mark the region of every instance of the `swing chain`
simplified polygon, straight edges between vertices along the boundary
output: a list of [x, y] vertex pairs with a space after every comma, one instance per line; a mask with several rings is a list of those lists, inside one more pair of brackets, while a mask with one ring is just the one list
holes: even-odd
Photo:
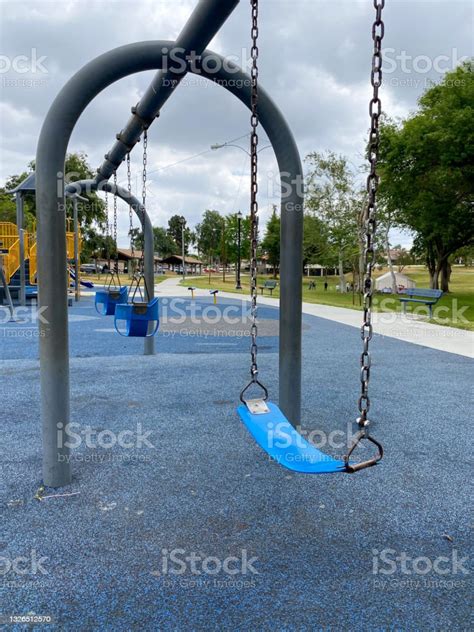
[[118, 254], [117, 231], [117, 175], [116, 170], [113, 175], [114, 188], [113, 201], [113, 236], [115, 247], [115, 254], [114, 271], [118, 276], [118, 260], [119, 262]]
[[[110, 240], [111, 234], [109, 220], [109, 208], [108, 193], [107, 189], [104, 189], [105, 197], [106, 228], [105, 251], [105, 257], [108, 265], [110, 263]], [[109, 266], [108, 266], [104, 282], [104, 286], [107, 290], [111, 290], [112, 283], [115, 290], [119, 285], [117, 281], [116, 275], [114, 270], [111, 270]]]
[[[148, 159], [147, 154], [148, 136], [148, 132], [145, 127], [143, 137], [143, 159], [142, 182], [142, 201], [143, 209], [146, 210], [146, 198], [147, 176], [147, 163]], [[143, 236], [143, 241], [139, 266], [140, 272], [143, 273], [144, 269], [144, 233]]]
[[109, 236], [110, 232], [109, 219], [109, 211], [108, 196], [108, 192], [105, 188], [105, 203], [106, 225], [106, 230], [105, 251], [105, 255], [108, 262], [109, 254]]
[[[268, 412], [268, 408], [265, 403], [268, 398], [268, 389], [258, 380], [258, 367], [257, 362], [258, 346], [257, 342], [258, 330], [257, 318], [258, 314], [257, 301], [257, 258], [258, 236], [258, 136], [257, 130], [259, 125], [258, 110], [258, 57], [259, 53], [258, 44], [258, 0], [250, 0], [252, 21], [251, 32], [251, 38], [252, 42], [251, 51], [252, 64], [250, 73], [251, 77], [251, 116], [250, 121], [251, 125], [250, 144], [251, 170], [250, 210], [251, 226], [251, 275], [250, 286], [251, 306], [250, 310], [251, 322], [250, 334], [251, 340], [250, 354], [251, 352], [250, 381], [240, 393], [240, 399], [253, 413], [260, 412]], [[245, 394], [250, 387], [257, 385], [263, 392], [263, 396], [259, 399], [246, 399]]]
[[129, 199], [129, 230], [130, 238], [131, 260], [133, 262], [135, 253], [134, 252], [133, 227], [133, 211], [132, 206], [130, 203], [132, 195], [131, 186], [131, 161], [130, 152], [128, 152], [126, 157], [127, 177], [127, 188]]
[[[373, 335], [372, 314], [373, 284], [372, 274], [375, 261], [374, 243], [376, 227], [376, 195], [379, 183], [379, 176], [377, 172], [377, 167], [379, 144], [379, 121], [381, 113], [381, 101], [378, 95], [382, 80], [382, 41], [384, 34], [384, 23], [382, 19], [382, 10], [385, 4], [385, 0], [373, 0], [376, 16], [372, 26], [373, 49], [371, 75], [371, 84], [373, 88], [373, 93], [369, 105], [369, 112], [371, 124], [369, 135], [368, 154], [370, 169], [367, 179], [367, 187], [368, 199], [364, 214], [365, 246], [363, 255], [364, 265], [363, 323], [361, 327], [361, 336], [363, 343], [363, 348], [360, 358], [360, 372], [361, 392], [358, 402], [358, 408], [360, 415], [357, 420], [360, 430], [351, 445], [347, 454], [344, 458], [348, 472], [354, 472], [376, 464], [383, 456], [383, 447], [376, 439], [369, 435], [368, 427], [369, 423], [368, 414], [370, 407], [369, 388], [371, 361], [369, 345]], [[358, 464], [350, 464], [349, 459], [354, 450], [363, 439], [368, 440], [376, 446], [378, 453], [375, 457]]]
[[[251, 306], [250, 310], [251, 322], [250, 334], [251, 340], [250, 354], [251, 352], [250, 381], [241, 392], [240, 399], [253, 413], [260, 412], [268, 412], [267, 405], [262, 403], [268, 399], [268, 389], [258, 380], [258, 367], [257, 362], [258, 346], [257, 342], [258, 330], [257, 318], [258, 314], [257, 301], [257, 258], [258, 236], [258, 136], [257, 130], [259, 125], [258, 110], [258, 57], [259, 53], [258, 44], [258, 0], [250, 0], [252, 21], [251, 30], [251, 38], [252, 42], [251, 51], [252, 64], [250, 73], [251, 77], [251, 116], [250, 121], [251, 125], [250, 144], [251, 170], [250, 210], [251, 226], [251, 255], [250, 286]], [[259, 399], [246, 399], [245, 394], [250, 387], [257, 385], [263, 392], [263, 396]]]
[[258, 332], [257, 317], [258, 313], [257, 302], [257, 257], [258, 235], [258, 202], [257, 198], [258, 188], [258, 135], [257, 131], [259, 122], [258, 117], [258, 46], [257, 42], [258, 34], [258, 0], [251, 0], [252, 18], [251, 36], [252, 40], [251, 55], [252, 62], [251, 71], [251, 127], [250, 144], [251, 166], [251, 189], [250, 204], [251, 226], [251, 315], [252, 322], [251, 327], [251, 366], [250, 371], [253, 383], [257, 381], [258, 375], [257, 355], [258, 351], [257, 340]]
[[378, 95], [379, 88], [382, 82], [382, 40], [384, 33], [384, 24], [382, 20], [382, 10], [386, 0], [374, 0], [374, 7], [376, 11], [376, 17], [372, 27], [372, 38], [374, 43], [371, 74], [371, 84], [373, 88], [373, 94], [369, 104], [369, 111], [371, 122], [368, 151], [370, 170], [367, 180], [368, 203], [364, 213], [364, 224], [366, 241], [363, 255], [365, 272], [364, 281], [363, 312], [363, 324], [361, 328], [361, 336], [363, 343], [363, 349], [360, 360], [361, 368], [360, 374], [361, 392], [358, 403], [360, 415], [357, 421], [361, 429], [369, 424], [367, 416], [370, 408], [369, 387], [371, 360], [369, 349], [369, 344], [373, 334], [372, 315], [373, 283], [372, 274], [375, 261], [374, 241], [376, 226], [376, 194], [379, 182], [379, 177], [377, 173], [377, 166], [379, 143], [379, 120], [381, 112], [381, 102]]
[[146, 202], [146, 193], [147, 171], [147, 148], [148, 140], [147, 135], [147, 131], [145, 128], [143, 136], [143, 160], [142, 183], [142, 203], [145, 208]]

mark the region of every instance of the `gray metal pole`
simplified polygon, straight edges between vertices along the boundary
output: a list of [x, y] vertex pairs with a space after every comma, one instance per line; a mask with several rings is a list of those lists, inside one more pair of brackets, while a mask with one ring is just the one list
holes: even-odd
[[[78, 195], [85, 190], [92, 191], [99, 189], [114, 194], [114, 192], [132, 208], [139, 218], [144, 236], [144, 272], [146, 284], [148, 292], [148, 300], [154, 299], [154, 236], [152, 222], [145, 208], [139, 200], [125, 189], [119, 186], [115, 187], [113, 183], [103, 182], [99, 184], [94, 180], [83, 180], [69, 184], [66, 188], [66, 193], [76, 196], [72, 199], [76, 201]], [[154, 355], [155, 351], [155, 342], [153, 337], [148, 337], [144, 339], [144, 355]]]
[[16, 192], [16, 217], [19, 239], [19, 252], [20, 264], [19, 268], [20, 274], [20, 283], [19, 302], [22, 306], [26, 305], [26, 285], [25, 262], [24, 233], [24, 221], [23, 198], [21, 191]]
[[[38, 223], [38, 272], [40, 305], [46, 308], [40, 323], [41, 411], [43, 430], [43, 477], [46, 484], [56, 488], [71, 481], [71, 467], [67, 460], [68, 450], [58, 440], [58, 424], [69, 424], [69, 371], [64, 181], [56, 176], [63, 171], [68, 142], [73, 129], [82, 112], [97, 94], [116, 81], [133, 73], [159, 68], [162, 62], [163, 48], [173, 46], [173, 42], [155, 41], [127, 45], [104, 54], [93, 60], [76, 73], [63, 88], [50, 108], [42, 127], [38, 143], [36, 163], [36, 192]], [[261, 123], [269, 138], [278, 160], [282, 190], [282, 284], [280, 334], [280, 404], [291, 422], [295, 424], [299, 423], [301, 376], [301, 242], [303, 218], [302, 207], [302, 172], [300, 158], [292, 135], [281, 113], [264, 90], [260, 88], [259, 114]], [[248, 108], [250, 104], [250, 77], [219, 56], [206, 51], [204, 58], [220, 67], [214, 74], [208, 66], [199, 73], [234, 93]], [[292, 248], [287, 254], [283, 248]]]
[[73, 197], [73, 212], [74, 234], [74, 260], [75, 288], [75, 300], [77, 303], [80, 299], [80, 275], [79, 252], [79, 237], [78, 210], [77, 206], [78, 202], [77, 197]]
[[95, 180], [100, 181], [109, 179], [131, 149], [140, 139], [144, 126], [148, 127], [159, 114], [160, 110], [187, 73], [189, 64], [195, 62], [238, 4], [240, 0], [200, 0], [173, 45], [165, 44], [158, 53], [162, 59], [166, 59], [168, 68], [158, 71], [152, 82], [135, 108], [132, 108], [132, 115], [126, 125], [117, 136], [117, 141], [105, 156], [105, 160], [99, 168]]

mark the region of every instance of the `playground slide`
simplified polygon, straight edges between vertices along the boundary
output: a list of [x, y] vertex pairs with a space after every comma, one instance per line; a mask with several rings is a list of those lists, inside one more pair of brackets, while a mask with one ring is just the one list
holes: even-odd
[[[87, 288], [92, 289], [94, 288], [94, 284], [92, 282], [88, 281], [80, 281], [80, 285]], [[73, 270], [69, 269], [69, 272], [70, 276], [74, 282], [75, 284], [76, 279], [75, 274]]]

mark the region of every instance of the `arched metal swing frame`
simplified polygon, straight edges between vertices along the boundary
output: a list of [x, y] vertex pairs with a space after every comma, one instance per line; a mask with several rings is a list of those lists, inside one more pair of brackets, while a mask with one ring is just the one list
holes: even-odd
[[[57, 423], [69, 424], [70, 415], [69, 354], [66, 294], [67, 290], [64, 187], [58, 186], [58, 173], [63, 171], [69, 139], [77, 121], [88, 104], [103, 90], [114, 82], [137, 72], [161, 68], [166, 51], [172, 51], [177, 43], [165, 39], [119, 47], [100, 56], [87, 64], [68, 81], [54, 101], [45, 119], [38, 143], [36, 163], [38, 224], [38, 269], [40, 304], [45, 307], [45, 319], [40, 321], [41, 409], [43, 432], [43, 477], [45, 484], [56, 488], [71, 482], [71, 469], [67, 446], [58, 444]], [[273, 148], [278, 163], [282, 195], [281, 212], [281, 285], [280, 304], [279, 403], [286, 416], [295, 425], [300, 424], [301, 394], [301, 344], [302, 290], [301, 286], [303, 219], [303, 179], [301, 162], [294, 138], [282, 114], [266, 92], [261, 87], [259, 99], [259, 118]], [[250, 77], [235, 65], [215, 53], [204, 51], [200, 67], [191, 70], [227, 89], [249, 108], [250, 104]], [[144, 125], [150, 125], [156, 114], [172, 92], [173, 87], [161, 90], [160, 97], [149, 111], [141, 111], [139, 103], [134, 114], [138, 136]], [[98, 183], [106, 180], [119, 165], [112, 151], [97, 177]], [[129, 151], [122, 136], [116, 143], [124, 145], [123, 152]], [[216, 3], [217, 11], [224, 9], [225, 2]]]

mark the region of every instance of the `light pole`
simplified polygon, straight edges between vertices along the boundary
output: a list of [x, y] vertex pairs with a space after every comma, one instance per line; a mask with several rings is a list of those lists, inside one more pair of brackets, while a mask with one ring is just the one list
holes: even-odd
[[186, 276], [185, 273], [185, 229], [186, 221], [184, 217], [182, 217], [181, 220], [181, 224], [182, 234], [181, 232], [182, 240], [182, 267], [183, 265], [182, 272], [183, 282], [184, 284]]
[[238, 249], [237, 267], [236, 284], [236, 289], [240, 290], [242, 289], [241, 282], [241, 229], [242, 213], [239, 211], [237, 214], [238, 238], [238, 243], [237, 241]]
[[[242, 215], [240, 211], [237, 213], [238, 225], [238, 258], [236, 280], [236, 289], [242, 289], [241, 282], [241, 225]], [[239, 145], [231, 143], [216, 143], [210, 146], [210, 150], [216, 151], [223, 148], [230, 147], [234, 147], [239, 149], [243, 151], [250, 157], [250, 153], [243, 147]], [[264, 150], [272, 146], [271, 144], [265, 146], [260, 148], [257, 153], [259, 153]]]

